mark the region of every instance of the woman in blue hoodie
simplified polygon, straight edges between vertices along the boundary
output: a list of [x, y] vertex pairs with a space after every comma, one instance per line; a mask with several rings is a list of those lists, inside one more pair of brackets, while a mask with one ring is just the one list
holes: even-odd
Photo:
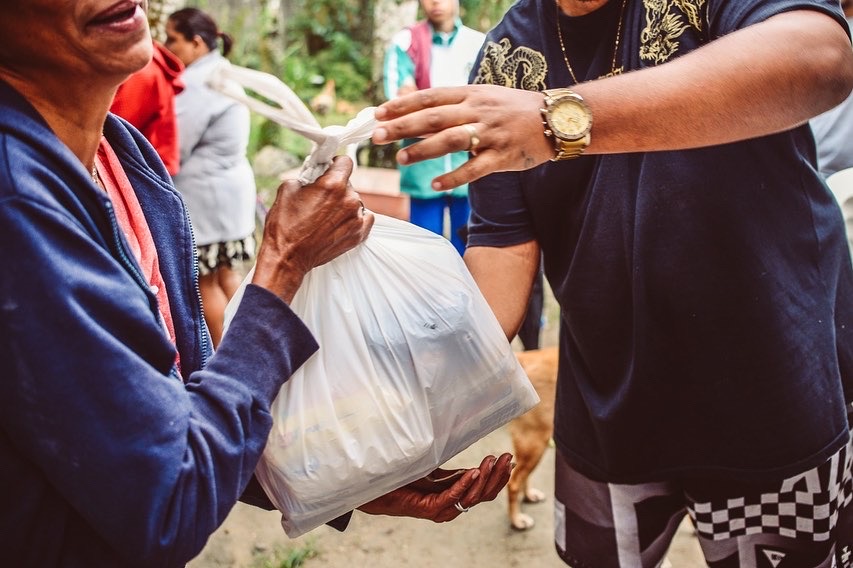
[[[118, 85], [150, 60], [152, 45], [142, 0], [5, 0], [0, 3], [0, 191], [0, 385], [0, 558], [9, 566], [180, 566], [196, 555], [247, 488], [271, 427], [269, 405], [282, 383], [317, 349], [316, 340], [287, 306], [308, 271], [362, 242], [374, 222], [348, 184], [352, 162], [340, 157], [317, 183], [301, 189], [297, 182], [284, 182], [270, 211], [254, 275], [231, 325], [231, 331], [214, 356], [200, 307], [193, 240], [185, 208], [156, 152], [140, 133], [107, 111]], [[459, 510], [495, 496], [509, 478], [509, 457], [505, 456], [464, 472], [452, 487], [430, 494], [405, 487], [362, 507], [366, 512], [449, 520], [460, 514]]]

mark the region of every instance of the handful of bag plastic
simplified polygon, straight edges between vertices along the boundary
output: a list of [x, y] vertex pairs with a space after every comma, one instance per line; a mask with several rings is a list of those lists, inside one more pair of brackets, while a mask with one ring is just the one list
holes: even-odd
[[[376, 122], [374, 115], [375, 107], [368, 107], [359, 112], [346, 126], [333, 125], [323, 128], [308, 108], [292, 90], [274, 76], [263, 72], [233, 65], [224, 60], [208, 78], [209, 86], [244, 104], [251, 110], [313, 141], [313, 150], [305, 159], [298, 179], [303, 186], [313, 182], [328, 169], [332, 159], [341, 147], [354, 145], [370, 137]], [[246, 88], [279, 105], [274, 106], [247, 94]]]
[[[378, 214], [368, 240], [332, 261], [310, 271], [290, 305], [316, 337], [321, 348], [284, 384], [272, 406], [273, 429], [255, 474], [275, 506], [281, 511], [284, 530], [294, 538], [375, 498], [425, 476], [471, 444], [534, 406], [539, 399], [517, 360], [501, 328], [458, 253], [445, 238], [405, 222]], [[254, 83], [252, 89], [277, 102], [285, 99], [273, 82], [267, 82], [262, 93]], [[251, 274], [226, 309], [226, 321], [230, 321]], [[349, 126], [335, 133], [338, 141], [353, 133]], [[305, 168], [315, 168], [322, 160], [308, 158]]]

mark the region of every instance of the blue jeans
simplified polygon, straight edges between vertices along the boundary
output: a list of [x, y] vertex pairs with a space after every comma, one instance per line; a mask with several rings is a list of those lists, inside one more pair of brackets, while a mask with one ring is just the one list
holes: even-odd
[[470, 206], [467, 197], [457, 197], [447, 194], [428, 199], [410, 199], [410, 222], [440, 235], [444, 235], [444, 224], [445, 210], [449, 208], [450, 218], [450, 241], [461, 256], [465, 251], [465, 243], [458, 231], [467, 225], [470, 213]]

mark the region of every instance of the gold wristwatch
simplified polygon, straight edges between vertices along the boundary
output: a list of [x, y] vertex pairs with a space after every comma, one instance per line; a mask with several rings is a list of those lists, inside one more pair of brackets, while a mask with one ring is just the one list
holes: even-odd
[[582, 154], [590, 142], [590, 132], [592, 124], [592, 113], [580, 95], [566, 88], [543, 90], [544, 97], [544, 108], [540, 109], [543, 117], [544, 131], [545, 136], [554, 139], [555, 149], [555, 156], [550, 160], [557, 161], [575, 158]]

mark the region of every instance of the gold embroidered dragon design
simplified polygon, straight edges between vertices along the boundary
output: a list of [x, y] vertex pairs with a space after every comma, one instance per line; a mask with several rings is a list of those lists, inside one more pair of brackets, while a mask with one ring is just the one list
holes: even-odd
[[701, 13], [707, 0], [643, 0], [645, 11], [646, 26], [642, 31], [640, 37], [640, 58], [658, 65], [668, 60], [679, 48], [679, 39], [686, 30], [691, 27], [700, 32], [702, 28]]
[[492, 42], [487, 42], [483, 49], [483, 54], [477, 74], [473, 82], [477, 84], [490, 84], [536, 91], [540, 91], [546, 88], [545, 83], [547, 72], [547, 63], [543, 54], [525, 46], [520, 46], [513, 50], [509, 38], [502, 38], [498, 43]]
[[[657, 64], [665, 62], [679, 50], [679, 38], [690, 28], [702, 32], [702, 13], [708, 0], [643, 0], [645, 11], [645, 25], [640, 34], [640, 59]], [[483, 48], [483, 54], [477, 74], [473, 82], [479, 84], [492, 84], [528, 90], [542, 90], [546, 88], [547, 62], [542, 53], [525, 46], [512, 47], [510, 39], [505, 37], [496, 42], [488, 41]], [[605, 76], [622, 72], [621, 68]]]

